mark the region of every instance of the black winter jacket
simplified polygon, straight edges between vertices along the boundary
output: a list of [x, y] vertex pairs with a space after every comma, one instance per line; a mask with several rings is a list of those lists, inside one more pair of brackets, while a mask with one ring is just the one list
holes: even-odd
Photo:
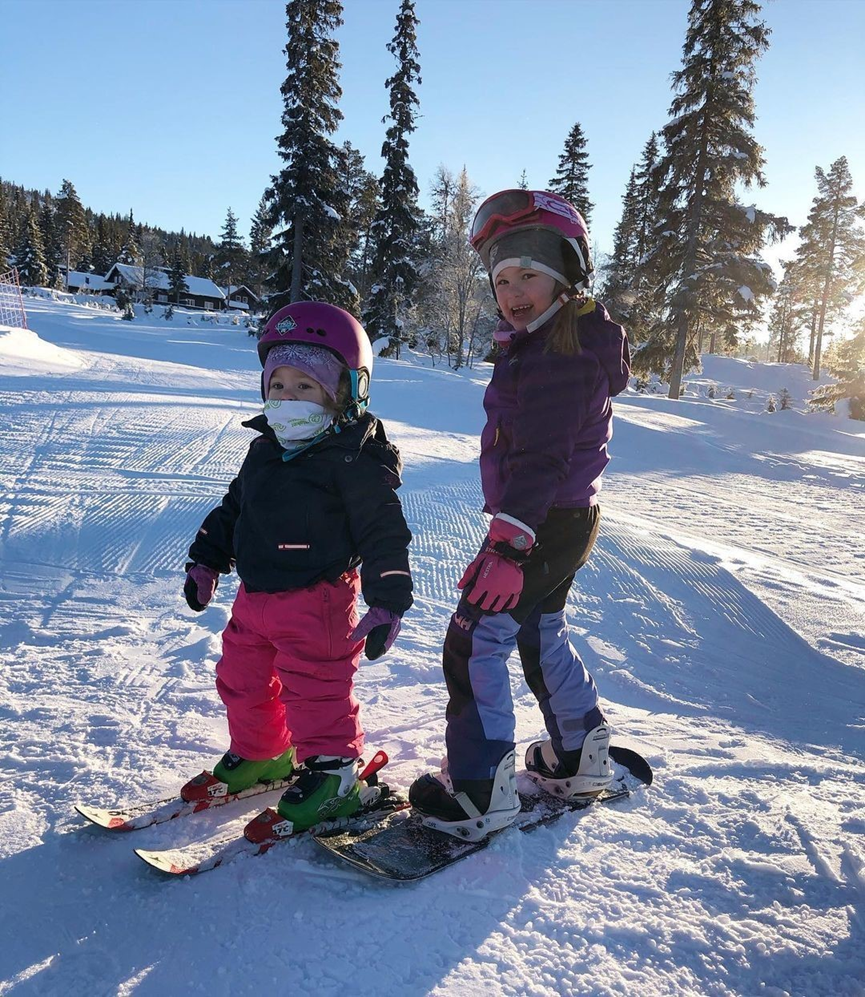
[[343, 573], [359, 564], [364, 602], [403, 614], [413, 602], [407, 548], [411, 538], [396, 491], [400, 484], [401, 460], [397, 449], [388, 441], [382, 423], [368, 412], [357, 422], [288, 461], [263, 414], [242, 424], [259, 432], [220, 505], [209, 513], [188, 552], [191, 560], [227, 574], [234, 565], [247, 591], [276, 592], [308, 587], [322, 579], [335, 580]]

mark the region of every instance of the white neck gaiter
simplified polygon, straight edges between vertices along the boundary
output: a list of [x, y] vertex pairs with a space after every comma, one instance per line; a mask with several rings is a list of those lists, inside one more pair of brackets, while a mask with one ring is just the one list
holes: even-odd
[[268, 423], [281, 446], [288, 451], [300, 449], [307, 445], [309, 441], [329, 427], [334, 420], [334, 415], [322, 406], [312, 402], [289, 400], [267, 400], [264, 404], [263, 411]]

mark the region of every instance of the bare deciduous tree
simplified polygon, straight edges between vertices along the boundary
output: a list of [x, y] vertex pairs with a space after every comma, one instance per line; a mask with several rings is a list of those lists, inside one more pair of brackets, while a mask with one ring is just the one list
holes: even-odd
[[469, 244], [469, 233], [480, 191], [472, 183], [464, 167], [456, 178], [442, 165], [437, 172], [431, 189], [434, 211], [433, 261], [428, 273], [429, 291], [422, 305], [429, 330], [439, 330], [440, 349], [448, 355], [450, 365], [456, 369], [473, 362], [479, 354], [486, 352], [486, 338], [481, 334], [490, 329], [492, 309], [486, 275], [481, 261]]

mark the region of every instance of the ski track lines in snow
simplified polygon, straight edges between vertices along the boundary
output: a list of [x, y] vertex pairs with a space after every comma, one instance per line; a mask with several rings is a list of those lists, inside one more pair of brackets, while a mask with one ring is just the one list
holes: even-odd
[[[861, 997], [865, 978], [863, 812], [863, 641], [848, 617], [861, 603], [861, 566], [849, 541], [853, 478], [825, 486], [824, 470], [852, 468], [851, 454], [815, 434], [809, 446], [829, 459], [785, 458], [783, 423], [760, 425], [761, 453], [774, 453], [786, 474], [748, 451], [734, 412], [682, 404], [690, 431], [662, 400], [624, 399], [597, 551], [578, 577], [568, 609], [578, 648], [597, 679], [620, 740], [644, 751], [656, 769], [656, 786], [615, 807], [572, 817], [528, 835], [506, 834], [468, 861], [411, 888], [388, 888], [334, 863], [303, 840], [193, 880], [165, 883], [134, 861], [131, 846], [165, 848], [242, 823], [275, 796], [122, 837], [80, 827], [72, 802], [137, 800], [169, 793], [225, 748], [225, 719], [213, 686], [213, 668], [237, 579], [223, 579], [213, 606], [198, 616], [187, 611], [180, 597], [185, 550], [204, 513], [219, 500], [251, 437], [239, 422], [255, 410], [257, 387], [254, 362], [238, 373], [237, 334], [215, 329], [211, 351], [183, 341], [184, 329], [142, 326], [114, 344], [110, 315], [45, 304], [33, 326], [70, 351], [89, 349], [88, 328], [99, 328], [101, 354], [87, 353], [78, 375], [58, 374], [56, 388], [19, 370], [0, 381], [0, 864], [0, 938], [0, 995], [255, 994], [265, 988], [320, 995], [708, 995]], [[361, 665], [357, 684], [370, 746], [390, 752], [386, 778], [402, 790], [443, 752], [442, 637], [457, 599], [456, 581], [484, 534], [476, 466], [481, 384], [446, 371], [378, 360], [380, 410], [407, 463], [403, 501], [411, 528], [417, 599], [391, 656]], [[512, 682], [520, 746], [542, 734], [541, 715], [514, 662]], [[779, 617], [763, 597], [773, 586], [802, 612]], [[822, 533], [800, 526], [815, 501], [825, 503]], [[835, 642], [848, 664], [822, 653]], [[821, 623], [818, 613], [829, 606], [839, 619]]]
[[[38, 561], [46, 548], [46, 532], [58, 535], [51, 551], [52, 563], [89, 571], [154, 571], [176, 569], [188, 544], [190, 523], [199, 520], [233, 475], [249, 434], [239, 426], [235, 415], [220, 414], [221, 425], [210, 426], [197, 407], [167, 407], [157, 399], [138, 407], [110, 396], [71, 400], [62, 393], [37, 399], [16, 413], [17, 434], [10, 442], [3, 470], [12, 476], [5, 525], [6, 555], [22, 561]], [[46, 412], [54, 412], [47, 427], [42, 426]]]

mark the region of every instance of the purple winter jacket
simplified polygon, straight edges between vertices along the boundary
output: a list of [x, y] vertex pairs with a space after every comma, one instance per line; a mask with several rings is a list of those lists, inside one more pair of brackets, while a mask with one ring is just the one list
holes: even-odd
[[[603, 305], [596, 303], [594, 308], [578, 320], [582, 352], [572, 357], [544, 350], [554, 319], [532, 333], [516, 332], [497, 360], [483, 401], [488, 420], [481, 437], [480, 467], [486, 513], [504, 512], [536, 530], [552, 507], [586, 507], [596, 504], [603, 471], [609, 461], [606, 445], [612, 436], [612, 398], [626, 387], [630, 371], [630, 353], [625, 329], [612, 321]], [[513, 328], [506, 323], [499, 323], [496, 339]]]

